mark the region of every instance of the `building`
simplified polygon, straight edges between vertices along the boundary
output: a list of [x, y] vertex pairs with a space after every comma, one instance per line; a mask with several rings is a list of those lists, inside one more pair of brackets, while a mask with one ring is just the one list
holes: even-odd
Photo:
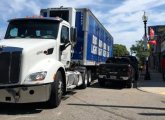
[[148, 26], [148, 29], [149, 41], [155, 40], [156, 42], [156, 44], [150, 44], [151, 52], [149, 60], [149, 65], [150, 67], [155, 69], [159, 71], [161, 71], [161, 64], [160, 62], [163, 55], [165, 56], [165, 25], [158, 25], [154, 26]]

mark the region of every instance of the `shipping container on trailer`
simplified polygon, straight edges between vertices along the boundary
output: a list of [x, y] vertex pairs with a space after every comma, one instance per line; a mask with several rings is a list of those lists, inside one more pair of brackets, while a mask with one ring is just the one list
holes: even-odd
[[[105, 62], [107, 58], [108, 57], [112, 57], [113, 54], [111, 53], [110, 52], [112, 52], [112, 50], [108, 50], [107, 48], [111, 49], [113, 42], [113, 38], [111, 35], [98, 20], [90, 10], [82, 8], [83, 9], [76, 9], [76, 23], [75, 25], [77, 29], [77, 41], [78, 41], [74, 49], [75, 52], [74, 53], [72, 59], [75, 60], [79, 60], [84, 65], [97, 65], [102, 62]], [[108, 53], [109, 51], [109, 56], [108, 54], [107, 56]]]

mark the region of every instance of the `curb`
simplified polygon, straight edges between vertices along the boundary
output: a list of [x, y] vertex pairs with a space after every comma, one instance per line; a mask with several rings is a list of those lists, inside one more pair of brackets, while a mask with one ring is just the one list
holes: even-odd
[[[139, 84], [137, 83], [137, 88], [136, 89], [143, 92], [146, 92], [146, 93], [159, 94], [159, 95], [165, 95], [165, 87], [160, 87], [160, 88], [163, 88], [163, 90], [159, 90], [159, 92], [155, 90], [157, 92], [153, 92], [153, 89], [151, 88], [150, 89], [152, 89], [151, 91], [150, 90], [145, 90], [145, 88], [140, 88]], [[148, 87], [149, 88], [149, 87]], [[156, 89], [156, 88], [155, 88]]]
[[[143, 74], [143, 72], [139, 74], [139, 80], [137, 82], [137, 90], [148, 93], [157, 94], [161, 95], [165, 95], [165, 86], [153, 86], [152, 85], [151, 83], [153, 82], [154, 84], [155, 79], [154, 82], [151, 78], [151, 80], [144, 80], [144, 75], [146, 74]], [[143, 86], [147, 83], [151, 85], [152, 86], [148, 86], [149, 87], [145, 86]], [[151, 73], [155, 73], [157, 72], [153, 72]], [[154, 76], [154, 78], [158, 78], [156, 77]], [[156, 87], [157, 87], [159, 88], [157, 89]], [[162, 88], [164, 89], [161, 89]]]

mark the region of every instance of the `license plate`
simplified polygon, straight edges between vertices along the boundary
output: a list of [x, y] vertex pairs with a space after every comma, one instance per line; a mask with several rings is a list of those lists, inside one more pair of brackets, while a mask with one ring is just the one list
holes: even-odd
[[116, 76], [110, 76], [110, 79], [116, 79]]

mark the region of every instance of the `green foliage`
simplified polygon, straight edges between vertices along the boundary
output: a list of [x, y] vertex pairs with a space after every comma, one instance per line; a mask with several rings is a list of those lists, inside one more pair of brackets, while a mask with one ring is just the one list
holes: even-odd
[[119, 57], [120, 56], [129, 55], [129, 53], [126, 47], [126, 46], [119, 44], [114, 44], [113, 47], [113, 56]]
[[144, 50], [144, 41], [142, 40], [138, 41], [137, 40], [135, 45], [132, 45], [131, 49], [130, 47], [131, 54], [133, 54], [134, 53], [139, 60], [140, 64], [140, 65], [144, 65], [145, 62], [147, 57], [148, 57], [150, 52], [148, 51], [150, 50]]

